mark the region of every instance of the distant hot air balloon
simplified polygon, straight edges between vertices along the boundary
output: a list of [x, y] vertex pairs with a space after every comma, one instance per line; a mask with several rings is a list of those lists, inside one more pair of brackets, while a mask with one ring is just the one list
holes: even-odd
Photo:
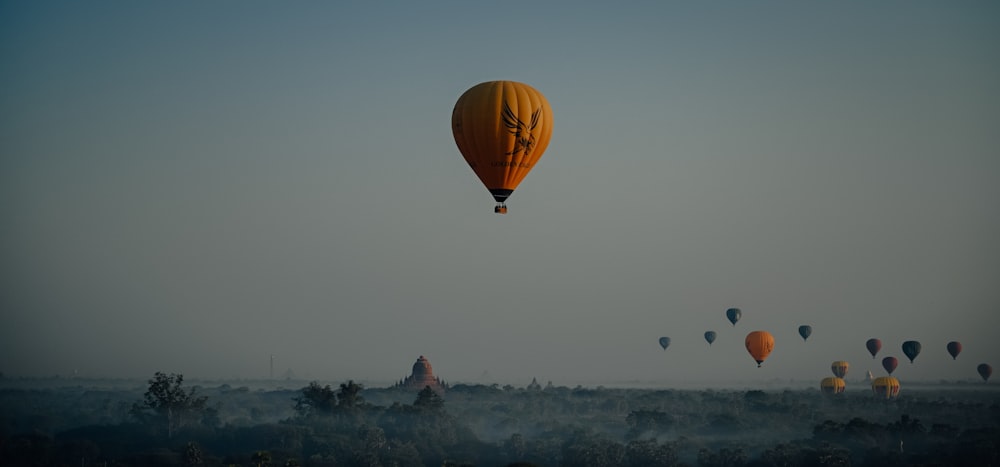
[[746, 336], [745, 341], [745, 345], [747, 350], [757, 363], [759, 368], [774, 347], [774, 339], [772, 335], [766, 331], [753, 331]]
[[870, 352], [874, 359], [876, 355], [880, 350], [882, 345], [880, 340], [875, 338], [871, 338], [866, 342], [866, 346], [869, 352]]
[[990, 377], [992, 373], [992, 368], [989, 364], [983, 363], [977, 366], [977, 370], [980, 375], [986, 383]]
[[882, 361], [882, 365], [889, 375], [891, 375], [898, 365], [898, 359], [890, 356], [891, 357], [885, 357]]
[[803, 339], [804, 341], [808, 339], [808, 338], [811, 334], [812, 330], [811, 326], [807, 325], [801, 325], [803, 326], [799, 326], [798, 331], [800, 335]]
[[898, 396], [900, 389], [900, 384], [897, 378], [889, 376], [884, 376], [875, 379], [872, 383], [873, 392], [877, 398], [884, 399], [891, 399]]
[[947, 350], [949, 354], [953, 357], [953, 360], [957, 359], [957, 357], [962, 350], [962, 344], [956, 341], [952, 341], [947, 344]]
[[831, 369], [834, 375], [839, 378], [844, 378], [848, 371], [849, 367], [849, 363], [845, 361], [836, 361], [831, 364]]
[[871, 370], [867, 371], [866, 381], [871, 382], [873, 381], [874, 377], [871, 371], [869, 371]]
[[711, 345], [716, 339], [716, 332], [714, 331], [708, 331], [704, 333], [704, 337], [707, 342]]
[[492, 195], [497, 203], [494, 211], [501, 214], [506, 213], [506, 200], [537, 162], [549, 144], [553, 125], [552, 111], [545, 97], [531, 86], [513, 81], [491, 81], [475, 85], [460, 96], [453, 110], [452, 121], [453, 135], [459, 150], [469, 165]]
[[905, 341], [902, 345], [902, 349], [903, 353], [907, 356], [912, 364], [914, 359], [918, 356], [921, 350], [921, 344], [916, 341]]
[[669, 346], [671, 341], [669, 337], [660, 337], [659, 339], [659, 343], [663, 349], [664, 350]]
[[827, 377], [822, 379], [820, 384], [821, 390], [824, 394], [831, 395], [839, 394], [844, 392], [846, 388], [846, 383], [841, 377]]
[[736, 322], [741, 318], [742, 313], [739, 308], [730, 308], [726, 310], [726, 315], [729, 321], [735, 326]]

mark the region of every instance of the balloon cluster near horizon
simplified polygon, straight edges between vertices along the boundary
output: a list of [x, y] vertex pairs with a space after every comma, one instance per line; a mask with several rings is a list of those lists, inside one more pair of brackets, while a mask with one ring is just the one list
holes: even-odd
[[[866, 381], [872, 384], [873, 390], [878, 398], [893, 399], [899, 394], [899, 380], [892, 376], [900, 361], [894, 356], [885, 356], [880, 362], [888, 376], [876, 378], [870, 370], [866, 371]], [[748, 333], [745, 338], [745, 348], [760, 368], [774, 348], [775, 337], [767, 331], [759, 330]], [[846, 387], [845, 381], [850, 365], [847, 361], [840, 360], [831, 362], [830, 367], [834, 377], [821, 380], [821, 388], [824, 394], [839, 394], [845, 391]], [[920, 342], [912, 340], [902, 342], [901, 349], [912, 364], [921, 352], [922, 347]], [[874, 360], [882, 348], [882, 339], [870, 338], [864, 344]], [[728, 308], [724, 313], [727, 320], [734, 326], [743, 318], [741, 308]], [[949, 341], [946, 345], [947, 352], [955, 361], [964, 348], [959, 341]], [[992, 367], [984, 362], [976, 368], [982, 379], [987, 383], [992, 373]], [[799, 325], [798, 334], [805, 341], [812, 335], [812, 325]], [[711, 330], [704, 332], [704, 339], [711, 346], [717, 339], [719, 333]], [[671, 344], [671, 337], [663, 336], [659, 338], [660, 347], [665, 351]]]
[[506, 200], [542, 156], [550, 141], [553, 125], [552, 111], [545, 97], [534, 88], [526, 84], [510, 81], [490, 81], [475, 85], [459, 97], [452, 114], [452, 130], [456, 145], [469, 165], [496, 200], [494, 212], [503, 214], [507, 212]]

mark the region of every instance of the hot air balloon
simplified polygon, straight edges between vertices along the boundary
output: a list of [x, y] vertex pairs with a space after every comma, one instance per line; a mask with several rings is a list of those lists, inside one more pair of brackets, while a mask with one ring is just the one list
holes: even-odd
[[665, 350], [670, 344], [670, 340], [671, 341], [669, 337], [660, 337], [659, 339], [659, 343], [661, 347]]
[[898, 365], [898, 362], [897, 358], [889, 356], [891, 357], [885, 357], [882, 361], [882, 365], [889, 375], [891, 375]]
[[918, 356], [921, 350], [921, 344], [916, 341], [905, 341], [902, 345], [902, 349], [903, 353], [907, 356], [912, 364], [914, 359]]
[[990, 365], [985, 363], [977, 365], [977, 370], [980, 375], [986, 383], [990, 377], [992, 373], [992, 369]]
[[759, 368], [774, 348], [774, 339], [772, 335], [766, 331], [753, 331], [746, 336], [745, 343], [747, 350], [757, 363]]
[[839, 378], [844, 378], [848, 371], [849, 363], [845, 361], [836, 361], [831, 364], [831, 369], [834, 375]]
[[947, 343], [947, 350], [949, 354], [953, 357], [953, 360], [957, 359], [957, 357], [962, 350], [962, 344], [956, 341], [952, 341]]
[[726, 310], [726, 315], [729, 321], [735, 326], [736, 322], [741, 318], [742, 313], [739, 308], [730, 308]]
[[889, 376], [884, 376], [875, 379], [872, 383], [873, 392], [877, 398], [884, 399], [891, 399], [898, 396], [900, 389], [900, 384], [897, 378]]
[[841, 377], [827, 377], [822, 379], [820, 385], [821, 390], [824, 394], [831, 395], [839, 394], [844, 392], [846, 388], [846, 383]]
[[880, 351], [882, 344], [880, 340], [875, 338], [871, 338], [866, 342], [866, 346], [869, 352], [870, 352], [874, 359], [877, 353]]
[[531, 86], [513, 81], [491, 81], [475, 85], [460, 96], [453, 110], [452, 121], [453, 135], [458, 148], [471, 168], [493, 196], [497, 204], [494, 211], [502, 214], [507, 212], [506, 200], [537, 162], [549, 144], [553, 125], [552, 111], [545, 97]]
[[808, 338], [811, 334], [812, 330], [811, 326], [807, 325], [801, 325], [803, 326], [799, 326], [798, 331], [800, 335], [803, 339], [804, 341], [808, 339]]
[[714, 331], [706, 331], [704, 335], [705, 340], [711, 345], [716, 339], [716, 332]]

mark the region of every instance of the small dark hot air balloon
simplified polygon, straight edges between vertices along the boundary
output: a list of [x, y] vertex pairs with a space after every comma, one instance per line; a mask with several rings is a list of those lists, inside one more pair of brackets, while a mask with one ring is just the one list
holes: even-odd
[[716, 332], [714, 331], [708, 331], [704, 333], [704, 337], [707, 342], [711, 345], [716, 339]]
[[957, 359], [957, 357], [962, 350], [962, 344], [956, 341], [952, 341], [947, 344], [947, 350], [949, 354], [953, 357], [953, 360]]
[[759, 368], [774, 348], [774, 338], [768, 331], [753, 331], [746, 336], [745, 341], [745, 345], [747, 350], [757, 363]]
[[885, 357], [882, 361], [882, 365], [889, 375], [891, 375], [898, 365], [898, 359], [894, 357], [888, 356], [890, 357]]
[[990, 377], [992, 373], [992, 369], [990, 365], [985, 363], [977, 365], [977, 370], [980, 375], [986, 383]]
[[875, 338], [870, 338], [866, 343], [866, 347], [873, 357], [873, 360], [876, 356], [876, 354], [881, 350], [882, 344], [880, 340]]
[[921, 344], [917, 341], [905, 341], [902, 345], [902, 351], [908, 358], [912, 364], [914, 360], [919, 354], [921, 350]]
[[671, 341], [669, 337], [660, 337], [659, 339], [659, 343], [660, 345], [663, 349], [664, 350], [669, 346]]
[[844, 378], [848, 371], [849, 363], [845, 361], [836, 361], [831, 364], [831, 369], [834, 375], [839, 378]]
[[738, 308], [730, 308], [726, 310], [726, 315], [729, 321], [735, 326], [736, 322], [741, 318], [742, 311]]
[[811, 326], [807, 325], [801, 325], [803, 326], [799, 326], [798, 331], [801, 337], [802, 337], [804, 341], [808, 339], [812, 332], [812, 330]]

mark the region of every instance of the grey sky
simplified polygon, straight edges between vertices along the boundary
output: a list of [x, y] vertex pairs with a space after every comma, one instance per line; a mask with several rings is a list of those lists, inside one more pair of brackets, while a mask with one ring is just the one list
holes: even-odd
[[[885, 355], [897, 355], [903, 339], [924, 342], [917, 364], [901, 363], [897, 377], [929, 380], [974, 378], [977, 363], [1000, 364], [996, 332], [1000, 317], [1000, 6], [992, 2], [915, 2], [782, 2], [706, 4], [515, 2], [500, 7], [472, 2], [407, 3], [115, 2], [7, 2], [0, 6], [0, 271], [0, 371], [11, 376], [83, 375], [145, 377], [162, 370], [203, 378], [266, 377], [271, 353], [279, 371], [322, 380], [394, 381], [405, 375], [419, 354], [427, 356], [440, 376], [452, 382], [576, 383], [807, 380], [828, 376], [830, 361], [848, 359], [854, 377], [879, 366], [864, 349], [865, 339], [883, 338]], [[546, 95], [554, 110], [555, 130], [547, 153], [510, 199], [506, 217], [492, 214], [492, 199], [462, 160], [450, 133], [450, 112], [459, 95], [474, 84], [498, 78], [527, 82]], [[741, 347], [747, 331], [769, 329], [778, 340], [776, 350], [760, 370]], [[962, 341], [966, 349], [954, 363], [944, 350], [947, 340]], [[723, 315], [730, 306], [742, 307], [745, 317], [734, 329]], [[795, 330], [811, 323], [814, 335], [804, 344]], [[701, 336], [711, 328], [720, 336], [710, 349]], [[673, 339], [665, 353], [656, 342], [663, 334]]]

